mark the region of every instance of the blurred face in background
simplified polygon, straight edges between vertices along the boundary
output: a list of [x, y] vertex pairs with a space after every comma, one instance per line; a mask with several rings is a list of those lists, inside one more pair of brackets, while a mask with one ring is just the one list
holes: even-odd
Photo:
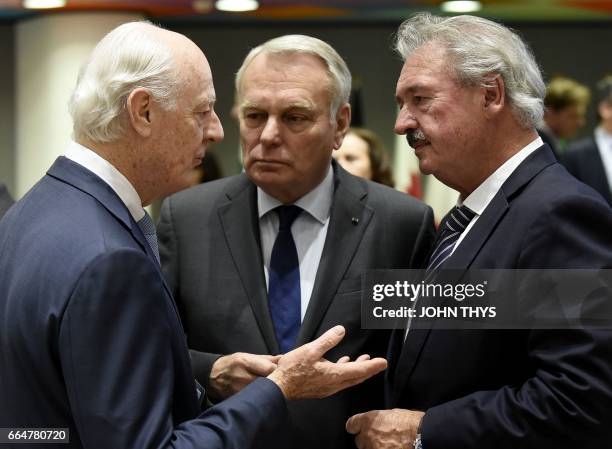
[[567, 140], [575, 136], [578, 130], [585, 125], [586, 119], [585, 120], [587, 105], [585, 104], [576, 104], [559, 109], [547, 108], [545, 115], [545, 121], [548, 127], [552, 130], [556, 137]]
[[369, 146], [366, 141], [354, 133], [349, 132], [345, 137], [341, 147], [332, 154], [332, 155], [341, 166], [351, 174], [370, 180], [372, 179], [372, 166], [369, 153]]

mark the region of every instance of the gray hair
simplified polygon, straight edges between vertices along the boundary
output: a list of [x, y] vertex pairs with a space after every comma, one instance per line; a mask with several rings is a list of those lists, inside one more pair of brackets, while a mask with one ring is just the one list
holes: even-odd
[[248, 53], [236, 75], [235, 84], [238, 100], [242, 99], [242, 80], [245, 70], [256, 57], [261, 54], [307, 54], [320, 58], [326, 65], [330, 81], [330, 91], [331, 95], [330, 108], [330, 115], [333, 120], [341, 106], [349, 102], [352, 81], [351, 74], [344, 60], [329, 44], [319, 39], [304, 35], [286, 35], [272, 39], [253, 49]]
[[171, 51], [158, 36], [159, 27], [143, 21], [126, 23], [116, 28], [105, 36], [96, 46], [86, 64], [81, 68], [76, 85], [69, 102], [69, 110], [73, 120], [74, 139], [86, 139], [93, 142], [102, 143], [115, 142], [125, 134], [127, 98], [134, 89], [139, 88], [147, 89], [158, 103], [166, 109], [176, 108], [176, 92], [178, 85], [175, 67]]
[[505, 82], [505, 92], [517, 121], [526, 128], [535, 127], [543, 117], [543, 101], [546, 89], [540, 70], [531, 51], [525, 42], [512, 30], [489, 20], [473, 16], [438, 17], [428, 13], [418, 13], [401, 24], [396, 35], [395, 49], [405, 61], [414, 50], [428, 43], [434, 43], [442, 45], [448, 58], [448, 65], [458, 82], [467, 86], [489, 86], [491, 74], [499, 74]]

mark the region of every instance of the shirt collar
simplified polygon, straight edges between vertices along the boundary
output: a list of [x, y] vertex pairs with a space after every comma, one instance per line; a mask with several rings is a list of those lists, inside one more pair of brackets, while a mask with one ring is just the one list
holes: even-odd
[[[297, 200], [294, 204], [300, 207], [322, 224], [329, 218], [333, 194], [333, 170], [330, 164], [327, 174], [321, 183], [312, 190]], [[269, 212], [275, 208], [283, 204], [278, 200], [265, 192], [259, 187], [257, 187], [258, 213], [260, 219]]]
[[88, 148], [73, 141], [71, 141], [64, 156], [84, 167], [95, 174], [99, 177], [112, 188], [126, 206], [136, 222], [143, 218], [145, 213], [142, 206], [142, 202], [137, 192], [125, 176], [109, 162], [93, 151]]
[[465, 198], [464, 202], [458, 201], [458, 206], [464, 205], [473, 211], [478, 215], [482, 214], [484, 210], [488, 205], [504, 183], [522, 162], [532, 153], [543, 145], [542, 139], [538, 137], [511, 157], [503, 164], [470, 194]]

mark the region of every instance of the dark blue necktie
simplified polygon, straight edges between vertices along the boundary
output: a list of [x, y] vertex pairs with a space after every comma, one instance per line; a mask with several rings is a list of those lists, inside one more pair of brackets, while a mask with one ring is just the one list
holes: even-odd
[[438, 235], [437, 242], [430, 258], [427, 268], [427, 273], [434, 272], [449, 258], [458, 239], [476, 214], [466, 206], [454, 207], [445, 218]]
[[269, 273], [269, 305], [277, 340], [282, 354], [294, 349], [301, 322], [301, 301], [299, 263], [298, 256], [294, 240], [290, 229], [292, 224], [302, 210], [297, 205], [278, 206], [274, 211], [279, 215], [279, 230], [272, 250]]

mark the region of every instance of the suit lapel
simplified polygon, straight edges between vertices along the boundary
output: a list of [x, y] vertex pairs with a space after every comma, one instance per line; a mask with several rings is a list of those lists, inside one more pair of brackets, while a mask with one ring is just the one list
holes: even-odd
[[271, 354], [279, 354], [279, 349], [269, 311], [261, 250], [260, 246], [259, 223], [256, 194], [256, 188], [243, 173], [226, 191], [226, 195], [229, 201], [219, 207], [218, 213], [229, 249], [255, 316], [258, 325], [268, 349]]
[[139, 227], [132, 217], [128, 209], [115, 192], [109, 185], [96, 175], [79, 164], [65, 157], [60, 156], [49, 169], [47, 174], [61, 181], [69, 184], [95, 198], [106, 210], [113, 215], [132, 236], [141, 248], [149, 257], [157, 270], [168, 295], [172, 299], [172, 303], [178, 319], [179, 318], [178, 311], [174, 302], [172, 295], [154, 255], [143, 234]]
[[[549, 146], [545, 144], [525, 159], [506, 181], [483, 212], [458, 248], [444, 264], [444, 269], [457, 270], [453, 275], [458, 279], [472, 264], [477, 255], [506, 213], [513, 198], [525, 184], [529, 182], [545, 168], [557, 161]], [[430, 335], [433, 322], [431, 320], [421, 324], [420, 329], [411, 330], [402, 347], [400, 356], [397, 360], [397, 368], [388, 377], [392, 390], [389, 395], [392, 399], [392, 403], [398, 400], [404, 387], [408, 384], [408, 380], [414, 369], [425, 343]]]
[[358, 179], [352, 177], [334, 163], [334, 194], [330, 219], [324, 246], [309, 304], [297, 340], [297, 346], [301, 345], [313, 339], [320, 323], [337, 291], [340, 284], [352, 260], [373, 215], [373, 210], [366, 206], [362, 201], [366, 196], [367, 192]]

